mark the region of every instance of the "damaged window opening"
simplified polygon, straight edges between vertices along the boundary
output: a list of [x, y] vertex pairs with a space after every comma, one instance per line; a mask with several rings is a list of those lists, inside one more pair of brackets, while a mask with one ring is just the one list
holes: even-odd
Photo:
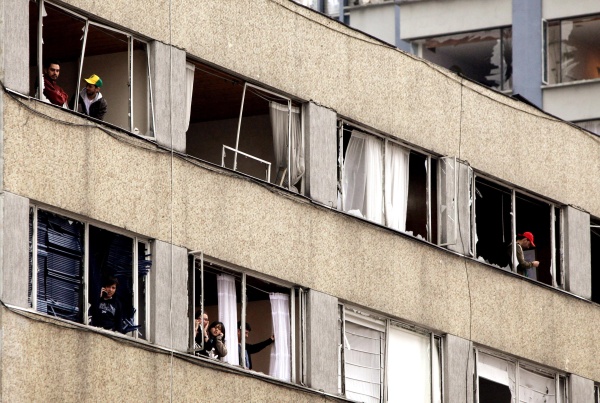
[[600, 78], [600, 71], [598, 67], [598, 55], [600, 51], [600, 45], [596, 39], [600, 32], [600, 15], [545, 22], [545, 58], [546, 62], [544, 76], [548, 84], [555, 84]]
[[600, 385], [595, 385], [594, 388], [594, 403], [600, 403]]
[[338, 323], [340, 338], [338, 357], [338, 392], [352, 400], [368, 402], [406, 401], [428, 403], [442, 403], [442, 375], [441, 338], [428, 331], [416, 329], [393, 320], [379, 317], [340, 305]]
[[[43, 101], [55, 103], [56, 99], [50, 100], [38, 88], [38, 83], [44, 82], [44, 63], [51, 62], [58, 63], [60, 70], [55, 82], [49, 84], [61, 87], [68, 99], [68, 103], [59, 105], [88, 115], [85, 111], [89, 108], [89, 115], [137, 134], [154, 137], [154, 116], [150, 78], [148, 47], [146, 43], [126, 33], [98, 23], [62, 7], [43, 0], [36, 2], [30, 2], [29, 10], [30, 20], [30, 83], [34, 96]], [[101, 80], [96, 82], [100, 93], [88, 108], [82, 100], [87, 98], [84, 79], [91, 77], [96, 74]], [[107, 104], [105, 116], [95, 105], [101, 105], [101, 97]]]
[[489, 87], [503, 91], [512, 91], [512, 31], [510, 27], [436, 37], [417, 40], [413, 42], [418, 46], [419, 56]]
[[[149, 325], [149, 281], [148, 274], [152, 265], [149, 242], [138, 238], [120, 234], [32, 206], [30, 210], [30, 243], [29, 298], [30, 306], [39, 312], [77, 322], [106, 328], [107, 322], [100, 322], [100, 318], [93, 317], [96, 308], [105, 300], [110, 300], [115, 308], [114, 314], [115, 324], [110, 328], [135, 337], [148, 339]], [[116, 278], [118, 283], [113, 297], [100, 292], [109, 277]]]
[[[189, 255], [190, 273], [190, 294], [189, 311], [193, 314], [190, 318], [190, 352], [198, 356], [217, 360], [263, 373], [288, 382], [304, 382], [303, 360], [296, 360], [296, 356], [303, 357], [304, 332], [301, 323], [302, 307], [305, 302], [303, 290], [279, 285], [247, 274], [243, 271], [234, 270], [205, 258], [201, 252]], [[225, 329], [225, 337], [217, 337], [212, 330], [215, 322], [220, 322]], [[239, 332], [238, 329], [246, 328], [246, 332]]]
[[475, 373], [477, 381], [475, 388], [475, 398], [477, 403], [512, 403], [521, 402], [544, 403], [568, 403], [567, 377], [563, 374], [535, 367], [525, 363], [475, 349], [476, 359]]
[[338, 127], [339, 163], [338, 168], [338, 208], [348, 213], [431, 242], [437, 239], [438, 224], [437, 209], [437, 170], [437, 160], [393, 141], [370, 133], [363, 129], [341, 120]]
[[[516, 272], [527, 277], [555, 287], [564, 288], [565, 280], [560, 256], [562, 227], [561, 223], [562, 217], [561, 209], [553, 204], [524, 194], [504, 186], [499, 183], [480, 177], [476, 175], [474, 180], [475, 194], [475, 237], [474, 242], [475, 256], [479, 260], [506, 270]], [[526, 232], [533, 233], [535, 246], [529, 249], [523, 248], [524, 259], [529, 262], [539, 261], [539, 267], [518, 267], [516, 256], [517, 247], [515, 241], [517, 236]]]
[[592, 288], [592, 301], [600, 304], [600, 219], [592, 217], [590, 221], [590, 230], [591, 234], [590, 239], [591, 262]]
[[241, 172], [302, 194], [305, 186], [304, 130], [301, 115], [302, 104], [285, 96], [246, 82], [225, 72], [198, 62], [188, 62], [188, 87], [190, 94], [190, 123], [186, 135], [187, 153], [203, 160]]

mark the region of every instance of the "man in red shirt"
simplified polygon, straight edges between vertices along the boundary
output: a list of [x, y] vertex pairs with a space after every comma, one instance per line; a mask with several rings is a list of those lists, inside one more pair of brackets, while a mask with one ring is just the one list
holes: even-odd
[[59, 86], [56, 83], [60, 73], [60, 61], [52, 59], [45, 62], [43, 71], [44, 73], [44, 87], [43, 94], [53, 104], [61, 106], [66, 106], [68, 99], [67, 93]]

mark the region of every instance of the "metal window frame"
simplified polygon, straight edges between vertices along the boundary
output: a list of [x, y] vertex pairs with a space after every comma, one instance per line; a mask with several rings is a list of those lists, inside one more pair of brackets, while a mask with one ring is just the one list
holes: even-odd
[[[438, 216], [438, 235], [437, 246], [447, 246], [456, 245], [458, 240], [458, 172], [457, 165], [458, 161], [456, 157], [442, 157], [438, 159], [437, 173], [438, 183], [437, 189], [438, 205], [442, 199], [441, 190], [441, 186], [442, 162], [447, 166], [449, 165], [446, 161], [453, 161], [454, 177], [454, 189], [452, 215], [446, 215], [453, 221], [454, 233], [453, 241], [446, 242], [442, 243], [442, 215], [443, 213], [439, 207], [437, 212]], [[447, 205], [446, 212], [450, 210]]]

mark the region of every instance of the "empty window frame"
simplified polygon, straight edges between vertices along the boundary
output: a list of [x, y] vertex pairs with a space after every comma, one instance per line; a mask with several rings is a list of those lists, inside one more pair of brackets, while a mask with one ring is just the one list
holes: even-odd
[[474, 390], [476, 403], [516, 403], [520, 402], [543, 403], [568, 403], [567, 379], [565, 374], [541, 368], [497, 354], [476, 349], [476, 384]]
[[123, 322], [117, 326], [125, 333], [130, 333], [134, 336], [148, 339], [149, 323], [148, 297], [149, 287], [148, 274], [152, 264], [149, 241], [107, 230], [80, 220], [76, 220], [32, 205], [30, 209], [30, 239], [29, 300], [32, 308], [40, 312], [65, 319], [86, 324], [92, 324], [89, 307], [99, 304], [103, 278], [114, 277], [119, 281], [114, 298], [118, 300], [122, 310]]
[[187, 151], [189, 155], [208, 161], [287, 188], [293, 191], [303, 193], [305, 168], [303, 122], [301, 114], [302, 104], [288, 97], [244, 81], [225, 72], [201, 63], [189, 61], [189, 71], [193, 71], [193, 83], [191, 87], [190, 122], [186, 136]]
[[419, 56], [424, 58], [457, 73], [461, 74], [489, 87], [503, 91], [512, 91], [512, 31], [510, 27], [496, 29], [464, 33], [421, 39], [413, 42], [418, 46]]
[[43, 82], [43, 62], [57, 59], [60, 63], [60, 74], [56, 82], [69, 96], [69, 108], [81, 111], [78, 94], [85, 92], [85, 79], [93, 74], [99, 75], [103, 82], [100, 91], [108, 106], [104, 121], [141, 135], [153, 136], [154, 119], [149, 64], [149, 53], [147, 43], [129, 34], [98, 23], [62, 7], [43, 0], [30, 3], [30, 79], [32, 91], [39, 99], [47, 100], [43, 93], [39, 93], [37, 83]]
[[[562, 211], [556, 204], [530, 196], [492, 180], [475, 175], [474, 180], [475, 196], [473, 225], [475, 255], [477, 259], [507, 270], [517, 272], [527, 277], [555, 287], [564, 288], [564, 272], [562, 262], [560, 258], [562, 226]], [[524, 250], [525, 260], [530, 261], [540, 261], [538, 268], [520, 268], [516, 259], [516, 246], [514, 242], [517, 235], [528, 231], [534, 234], [535, 249]]]
[[590, 239], [591, 264], [592, 292], [592, 301], [600, 304], [600, 219], [596, 218], [591, 218], [590, 223], [590, 230], [591, 234]]
[[600, 385], [594, 385], [594, 403], [600, 403]]
[[596, 119], [596, 120], [581, 121], [575, 122], [574, 123], [582, 128], [591, 132], [597, 135], [600, 135], [600, 120]]
[[[225, 265], [206, 259], [202, 253], [190, 255], [190, 350], [197, 355], [218, 359], [225, 362], [267, 374], [284, 381], [302, 382], [302, 363], [296, 363], [295, 356], [302, 356], [302, 347], [295, 341], [304, 339], [301, 325], [297, 326], [301, 319], [304, 295], [302, 290], [283, 286], [248, 274], [244, 271], [231, 269]], [[207, 315], [209, 324], [218, 321], [224, 323], [227, 354], [223, 357], [219, 357], [217, 352], [208, 350], [204, 342], [202, 328], [196, 326], [196, 318]], [[238, 332], [238, 322], [241, 327], [250, 328], [250, 332]], [[247, 354], [240, 354], [242, 350], [244, 345]]]
[[340, 393], [353, 400], [367, 402], [404, 401], [430, 403], [442, 403], [442, 377], [441, 338], [429, 332], [413, 328], [396, 321], [367, 314], [340, 305], [339, 329], [340, 335], [338, 385]]
[[545, 24], [545, 50], [546, 70], [544, 75], [548, 84], [566, 83], [576, 81], [600, 78], [600, 70], [598, 66], [600, 62], [600, 44], [596, 39], [600, 32], [600, 15], [581, 17], [568, 19], [549, 21]]
[[339, 121], [338, 130], [339, 164], [338, 168], [339, 192], [338, 209], [377, 223], [431, 241], [437, 239], [437, 175], [437, 160], [431, 156], [411, 149], [394, 141], [371, 133], [349, 122]]

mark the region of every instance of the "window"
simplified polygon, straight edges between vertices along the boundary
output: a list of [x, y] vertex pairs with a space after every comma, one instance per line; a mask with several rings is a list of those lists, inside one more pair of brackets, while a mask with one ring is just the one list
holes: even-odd
[[70, 100], [69, 108], [79, 110], [79, 97], [74, 96], [85, 89], [85, 79], [93, 74], [99, 75], [103, 82], [100, 91], [108, 106], [106, 114], [102, 120], [133, 132], [153, 137], [153, 123], [152, 94], [149, 76], [149, 55], [147, 43], [129, 34], [101, 24], [62, 7], [42, 0], [36, 3], [30, 2], [30, 71], [32, 93], [42, 100], [47, 100], [45, 96], [38, 91], [38, 83], [43, 81], [43, 62], [56, 59], [60, 62], [60, 74], [56, 83], [65, 90]]
[[339, 187], [338, 209], [388, 227], [431, 241], [437, 238], [437, 192], [431, 190], [436, 188], [437, 181], [436, 176], [437, 160], [429, 156], [408, 148], [392, 140], [379, 137], [346, 122], [340, 122], [338, 139], [340, 164], [338, 169]]
[[122, 310], [123, 322], [121, 326], [124, 332], [131, 332], [134, 336], [148, 339], [149, 322], [148, 303], [149, 280], [148, 273], [152, 266], [148, 241], [110, 231], [82, 221], [76, 220], [32, 206], [30, 210], [30, 269], [29, 300], [32, 308], [40, 312], [72, 321], [89, 324], [91, 312], [88, 308], [95, 306], [99, 303], [103, 279], [107, 277], [114, 277], [119, 281], [114, 298], [119, 301]]
[[[200, 356], [206, 356], [264, 373], [285, 381], [302, 381], [296, 378], [297, 369], [302, 367], [300, 363], [296, 366], [295, 357], [301, 349], [295, 342], [300, 332], [297, 332], [303, 298], [302, 290], [283, 286], [248, 274], [244, 271], [235, 270], [199, 255], [191, 255], [190, 259], [192, 291], [190, 297], [190, 330], [190, 351]], [[228, 353], [223, 357], [206, 350], [202, 336], [203, 332], [200, 327], [196, 332], [195, 319], [207, 314], [209, 324], [218, 321], [225, 325], [225, 343]], [[250, 332], [237, 332], [238, 327], [245, 323]], [[239, 354], [243, 343], [248, 354]]]
[[[475, 175], [474, 179], [475, 197], [474, 215], [475, 231], [474, 249], [477, 259], [504, 269], [517, 272], [525, 276], [555, 287], [564, 288], [564, 272], [560, 258], [561, 240], [561, 209], [552, 203], [544, 201], [507, 187], [497, 182]], [[538, 268], [518, 268], [516, 259], [511, 258], [517, 253], [514, 241], [519, 233], [530, 232], [534, 234], [535, 248], [524, 250], [525, 261], [540, 261]]]
[[187, 131], [187, 150], [188, 154], [209, 162], [229, 168], [301, 193], [304, 191], [304, 179], [305, 167], [303, 126], [301, 116], [301, 104], [285, 96], [243, 81], [222, 71], [197, 62], [190, 62], [194, 72], [193, 85], [191, 100], [190, 125]]
[[543, 403], [567, 403], [567, 384], [565, 375], [532, 366], [526, 363], [485, 352], [476, 349], [476, 378], [475, 393], [476, 401], [483, 403], [505, 403], [520, 402]]
[[435, 37], [413, 41], [419, 48], [419, 56], [460, 74], [489, 87], [503, 91], [512, 91], [512, 31], [510, 27]]
[[600, 44], [596, 38], [600, 33], [600, 16], [590, 16], [548, 22], [546, 30], [546, 76], [549, 84], [565, 83], [582, 80], [600, 78]]
[[441, 365], [441, 339], [430, 332], [415, 329], [396, 321], [378, 317], [340, 306], [340, 321], [339, 380], [338, 384], [340, 393], [353, 400], [367, 402], [398, 401], [423, 402], [442, 402]]
[[592, 301], [600, 304], [600, 219], [596, 218], [591, 218], [590, 222], [591, 240], [590, 250], [591, 252], [591, 264], [592, 286]]
[[600, 403], [600, 385], [595, 385], [594, 388], [594, 403]]
[[573, 122], [577, 125], [584, 129], [596, 134], [596, 135], [600, 135], [600, 120], [588, 120], [590, 121], [585, 121]]

